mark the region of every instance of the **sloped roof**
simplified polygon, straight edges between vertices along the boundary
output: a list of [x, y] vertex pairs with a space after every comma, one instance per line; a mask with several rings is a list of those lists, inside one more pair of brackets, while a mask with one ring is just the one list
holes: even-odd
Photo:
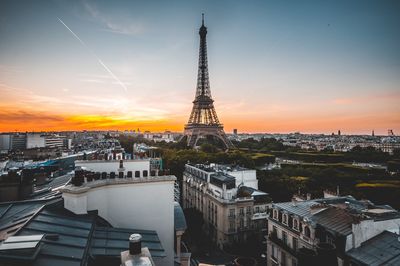
[[336, 233], [343, 235], [348, 235], [352, 233], [352, 224], [354, 219], [353, 216], [346, 211], [339, 208], [331, 207], [317, 213], [313, 217], [313, 221], [330, 230]]
[[374, 266], [383, 265], [387, 265], [391, 266], [400, 265], [400, 244], [399, 237], [397, 234], [385, 231], [380, 234], [366, 241], [359, 247], [351, 250], [346, 253], [352, 259], [360, 263], [367, 265]]
[[[3, 262], [8, 263], [11, 261], [16, 265], [27, 263], [32, 266], [75, 265], [87, 265], [88, 261], [107, 259], [111, 259], [114, 261], [120, 261], [120, 253], [129, 248], [129, 236], [133, 233], [139, 233], [143, 236], [142, 245], [148, 247], [153, 257], [166, 257], [165, 252], [155, 231], [147, 230], [126, 229], [107, 227], [107, 223], [103, 219], [96, 215], [76, 215], [63, 208], [63, 200], [59, 198], [52, 201], [40, 200], [36, 200], [4, 204], [0, 204], [0, 226], [7, 227], [13, 222], [25, 217], [27, 220], [20, 224], [17, 228], [16, 236], [38, 235], [45, 235], [38, 246], [31, 252], [34, 256], [23, 255], [20, 250], [8, 250], [0, 252], [0, 266]], [[29, 256], [30, 261], [26, 261]], [[9, 258], [11, 254], [13, 258]]]
[[174, 202], [174, 223], [175, 231], [185, 231], [187, 228], [186, 220], [182, 209], [179, 203], [178, 202]]

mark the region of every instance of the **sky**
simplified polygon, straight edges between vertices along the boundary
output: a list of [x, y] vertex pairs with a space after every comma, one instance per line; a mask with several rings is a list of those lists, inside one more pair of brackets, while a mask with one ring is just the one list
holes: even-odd
[[201, 13], [205, 12], [205, 23], [208, 28], [207, 41], [211, 91], [218, 117], [227, 132], [237, 127], [239, 132], [302, 133], [330, 133], [339, 130], [344, 134], [387, 134], [388, 128], [400, 135], [400, 15], [400, 1], [344, 1], [130, 1], [54, 0], [41, 1], [1, 0], [0, 5], [0, 131], [46, 131], [69, 130], [122, 130], [181, 131], [189, 118], [196, 87], [199, 41], [198, 29], [201, 25]]

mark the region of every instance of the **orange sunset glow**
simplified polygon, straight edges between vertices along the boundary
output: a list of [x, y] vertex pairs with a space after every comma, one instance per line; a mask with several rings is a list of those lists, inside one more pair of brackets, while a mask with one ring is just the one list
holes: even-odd
[[[382, 16], [394, 19], [381, 20], [371, 15], [375, 9], [370, 8], [350, 16], [339, 4], [328, 11], [323, 6], [314, 5], [319, 11], [308, 13], [293, 8], [289, 10], [279, 4], [266, 4], [259, 8], [250, 5], [237, 9], [226, 8], [225, 4], [183, 5], [181, 13], [168, 6], [160, 7], [163, 12], [150, 13], [155, 7], [133, 3], [131, 9], [88, 1], [72, 4], [57, 2], [41, 6], [31, 3], [24, 7], [10, 4], [0, 8], [0, 132], [27, 131], [117, 130], [182, 131], [189, 118], [196, 87], [197, 74], [199, 13], [206, 10], [208, 31], [207, 41], [211, 93], [218, 116], [228, 133], [235, 128], [240, 132], [258, 132], [281, 133], [296, 132], [329, 134], [340, 129], [345, 134], [385, 134], [389, 128], [400, 133], [400, 59], [398, 51], [400, 40], [398, 32], [399, 17], [392, 14], [389, 8], [380, 10]], [[288, 14], [286, 20], [281, 19], [281, 13]], [[218, 15], [223, 9], [225, 16]]]

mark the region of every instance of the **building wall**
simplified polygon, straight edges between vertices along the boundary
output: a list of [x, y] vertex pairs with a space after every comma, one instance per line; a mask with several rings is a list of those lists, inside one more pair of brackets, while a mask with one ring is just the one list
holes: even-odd
[[258, 181], [256, 177], [256, 170], [245, 170], [241, 171], [234, 171], [228, 172], [228, 174], [234, 176], [236, 179], [236, 187], [239, 187], [243, 180], [243, 184], [246, 186], [251, 187], [258, 190]]
[[400, 218], [396, 219], [382, 221], [364, 220], [357, 224], [352, 224], [352, 248], [358, 248], [362, 243], [386, 230], [396, 233], [399, 233], [400, 227]]
[[[231, 196], [236, 196], [236, 189], [224, 190], [219, 187], [207, 182], [209, 179], [209, 173], [198, 169], [192, 173], [184, 172], [182, 186], [182, 194], [183, 208], [195, 208], [203, 214], [203, 218], [205, 222], [205, 228], [215, 243], [221, 248], [225, 245], [240, 241], [242, 242], [246, 241], [249, 234], [257, 233], [262, 234], [262, 228], [262, 224], [266, 230], [266, 213], [268, 204], [260, 204], [255, 206], [252, 198], [233, 199], [227, 195], [231, 192]], [[255, 216], [256, 207], [258, 211], [257, 216]], [[196, 178], [197, 174], [202, 178]], [[222, 198], [216, 196], [220, 194]]]
[[[77, 194], [64, 191], [63, 195], [65, 203], [65, 207], [76, 213], [84, 213], [87, 211], [98, 210], [98, 214], [116, 227], [127, 228], [133, 228], [147, 230], [156, 230], [167, 255], [162, 265], [173, 265], [174, 253], [174, 178], [167, 181], [146, 182], [139, 182], [123, 184], [117, 184], [118, 178], [115, 184], [111, 184], [91, 188], [85, 192]], [[107, 182], [102, 180], [101, 182]]]
[[26, 139], [26, 149], [43, 148], [45, 147], [45, 136], [41, 135], [43, 134], [35, 133], [28, 133]]
[[0, 151], [4, 150], [7, 151], [11, 149], [11, 135], [7, 134], [0, 134]]
[[26, 134], [14, 134], [12, 135], [11, 136], [11, 149], [14, 150], [25, 150], [26, 148]]

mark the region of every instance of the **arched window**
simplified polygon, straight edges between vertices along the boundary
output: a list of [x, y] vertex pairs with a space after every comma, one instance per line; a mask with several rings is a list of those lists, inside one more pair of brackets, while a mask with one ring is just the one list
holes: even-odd
[[287, 214], [283, 214], [283, 221], [281, 221], [285, 224], [287, 224], [288, 223], [287, 218]]
[[296, 230], [298, 230], [298, 220], [297, 219], [293, 219], [293, 228]]
[[308, 226], [305, 226], [304, 231], [305, 236], [309, 238], [310, 238], [310, 234], [311, 234], [310, 230]]

